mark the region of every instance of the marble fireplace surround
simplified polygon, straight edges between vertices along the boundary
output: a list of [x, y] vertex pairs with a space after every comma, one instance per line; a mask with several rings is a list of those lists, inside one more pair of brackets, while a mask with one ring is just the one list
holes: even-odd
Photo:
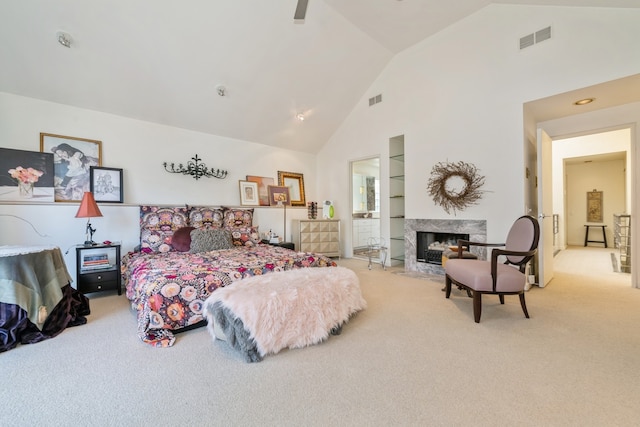
[[[405, 219], [404, 226], [405, 252], [405, 271], [411, 271], [432, 274], [444, 275], [444, 268], [439, 265], [422, 262], [417, 262], [417, 232], [455, 233], [456, 234], [469, 234], [469, 240], [477, 242], [486, 242], [486, 220], [466, 220], [444, 219]], [[472, 247], [472, 252], [478, 255], [478, 259], [486, 259], [486, 248], [482, 247]]]

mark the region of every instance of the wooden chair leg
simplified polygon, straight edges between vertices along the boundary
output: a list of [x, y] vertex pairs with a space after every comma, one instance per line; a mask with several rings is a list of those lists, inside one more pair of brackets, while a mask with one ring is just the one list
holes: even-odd
[[520, 301], [521, 305], [522, 308], [526, 318], [529, 318], [529, 316], [526, 305], [524, 292], [519, 294]]
[[479, 323], [481, 315], [482, 306], [481, 297], [482, 299], [482, 294], [474, 290], [473, 295], [473, 305], [474, 317], [475, 323]]
[[447, 299], [450, 297], [451, 291], [451, 285], [452, 283], [450, 278], [448, 277], [450, 276], [445, 276], [445, 295]]
[[504, 304], [504, 296], [503, 294], [499, 294], [499, 299], [501, 304]]

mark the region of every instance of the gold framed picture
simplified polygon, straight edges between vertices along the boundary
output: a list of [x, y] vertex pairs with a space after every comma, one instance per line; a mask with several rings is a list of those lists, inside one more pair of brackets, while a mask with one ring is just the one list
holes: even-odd
[[587, 222], [603, 222], [603, 191], [596, 191], [595, 188], [592, 192], [587, 192]]
[[44, 153], [54, 153], [54, 193], [56, 202], [80, 202], [85, 192], [90, 192], [90, 166], [101, 166], [101, 141], [44, 133], [40, 133], [40, 151]]
[[289, 189], [291, 201], [291, 206], [306, 206], [303, 174], [290, 172], [278, 171], [278, 185], [284, 187], [288, 187]]

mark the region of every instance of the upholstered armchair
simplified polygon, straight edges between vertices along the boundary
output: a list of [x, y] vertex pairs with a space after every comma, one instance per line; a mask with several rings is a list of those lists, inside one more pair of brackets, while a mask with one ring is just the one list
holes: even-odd
[[[536, 219], [530, 216], [522, 216], [515, 221], [510, 230], [505, 244], [496, 244], [473, 242], [466, 240], [458, 240], [458, 251], [459, 257], [449, 259], [445, 266], [445, 286], [446, 298], [450, 298], [452, 283], [467, 291], [473, 299], [474, 322], [479, 323], [482, 309], [482, 294], [497, 294], [500, 301], [504, 305], [504, 295], [519, 295], [521, 306], [526, 318], [529, 318], [525, 300], [525, 288], [526, 282], [525, 269], [526, 265], [533, 257], [537, 250], [540, 233], [540, 228]], [[474, 245], [496, 247], [491, 252], [491, 261], [462, 259], [462, 252]]]

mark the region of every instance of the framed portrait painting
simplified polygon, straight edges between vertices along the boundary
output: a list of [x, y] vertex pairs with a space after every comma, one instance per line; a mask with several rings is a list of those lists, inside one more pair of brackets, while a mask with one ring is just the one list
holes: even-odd
[[54, 189], [56, 202], [81, 202], [84, 192], [90, 191], [90, 166], [101, 166], [101, 141], [44, 133], [40, 133], [40, 151], [44, 153], [54, 153]]
[[123, 203], [123, 169], [92, 166], [90, 169], [90, 190], [93, 194], [96, 202], [102, 202]]
[[258, 189], [258, 198], [260, 206], [270, 206], [269, 200], [269, 196], [268, 187], [271, 185], [275, 185], [274, 179], [270, 177], [263, 177], [259, 176], [247, 175], [245, 180], [248, 181], [257, 183]]
[[303, 174], [297, 173], [278, 171], [278, 185], [290, 188], [291, 206], [306, 206], [304, 185]]
[[280, 186], [274, 186], [272, 185], [268, 187], [269, 201], [271, 206], [291, 206], [290, 192], [288, 187]]
[[240, 198], [240, 202], [242, 206], [259, 206], [258, 189], [258, 184], [255, 182], [239, 180]]

